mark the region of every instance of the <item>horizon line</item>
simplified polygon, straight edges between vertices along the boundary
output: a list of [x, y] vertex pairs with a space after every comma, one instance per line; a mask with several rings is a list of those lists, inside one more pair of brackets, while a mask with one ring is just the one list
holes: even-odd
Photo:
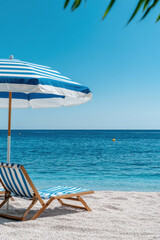
[[[91, 131], [95, 130], [96, 131], [100, 130], [105, 131], [159, 131], [160, 129], [117, 129], [119, 128], [115, 129], [102, 129], [104, 128], [100, 129], [97, 128], [93, 129], [95, 128], [91, 129], [84, 129], [86, 128], [82, 129], [44, 129], [46, 128], [40, 129], [36, 129], [30, 128], [32, 129], [26, 128], [22, 129], [14, 128], [16, 129], [11, 129], [11, 131], [15, 131], [13, 130], [19, 131], [28, 130], [28, 131], [32, 130], [37, 131], [35, 130], [40, 131], [38, 130], [44, 131], [42, 130], [47, 131], [45, 130], [50, 131], [57, 131], [55, 130], [60, 131], [58, 130], [62, 131], [60, 130], [68, 131], [66, 130], [71, 131], [69, 130], [75, 131], [73, 130], [77, 131], [75, 130], [81, 131], [81, 130], [83, 131], [88, 130], [88, 131], [92, 130]], [[8, 129], [0, 129], [0, 131], [8, 131]]]

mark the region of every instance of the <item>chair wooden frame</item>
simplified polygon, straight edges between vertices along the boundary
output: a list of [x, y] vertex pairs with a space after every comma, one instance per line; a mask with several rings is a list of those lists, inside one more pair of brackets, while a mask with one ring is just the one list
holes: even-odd
[[[5, 191], [0, 191], [0, 198], [5, 197]], [[14, 201], [14, 199], [15, 198], [11, 197], [11, 200]]]
[[[79, 193], [68, 194], [57, 196], [56, 196], [49, 198], [45, 203], [44, 201], [41, 197], [33, 183], [25, 169], [24, 166], [21, 165], [20, 169], [21, 169], [23, 173], [31, 187], [33, 191], [33, 199], [29, 199], [27, 200], [33, 200], [25, 212], [22, 216], [23, 217], [17, 217], [17, 216], [0, 213], [0, 217], [22, 221], [26, 221], [26, 217], [34, 205], [39, 201], [41, 205], [41, 207], [33, 216], [30, 220], [33, 220], [40, 216], [46, 208], [50, 205], [53, 200], [58, 200], [61, 205], [66, 206], [83, 209], [87, 211], [91, 211], [90, 207], [87, 204], [82, 198], [81, 196], [82, 196], [95, 193], [94, 192], [94, 191], [79, 192]], [[9, 201], [10, 198], [12, 198], [11, 193], [6, 188], [2, 180], [0, 178], [0, 181], [5, 190], [4, 199], [2, 203], [0, 204], [0, 208]], [[65, 203], [62, 201], [62, 199], [81, 202], [81, 204], [84, 206], [79, 206]], [[11, 166], [10, 166], [2, 166], [0, 167], [11, 168]]]
[[5, 196], [5, 191], [0, 191], [0, 197]]

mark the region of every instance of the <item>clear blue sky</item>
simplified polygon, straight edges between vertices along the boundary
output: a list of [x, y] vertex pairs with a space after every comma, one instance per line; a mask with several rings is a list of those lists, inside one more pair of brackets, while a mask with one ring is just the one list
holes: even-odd
[[[106, 19], [102, 23], [101, 18], [107, 5], [108, 1], [104, 0], [88, 0], [86, 6], [84, 4], [76, 11], [71, 13], [70, 9], [63, 10], [64, 1], [50, 0], [45, 1], [39, 0], [29, 0], [25, 1], [17, 0], [7, 0], [1, 1], [0, 16], [0, 27], [1, 31], [0, 48], [0, 58], [8, 58], [11, 53], [19, 59], [49, 66], [72, 78], [73, 80], [86, 85], [93, 91], [93, 100], [83, 105], [56, 109], [42, 109], [38, 110], [32, 109], [12, 110], [12, 128], [17, 129], [31, 128], [64, 129], [160, 129], [160, 23], [154, 24], [159, 9], [155, 9], [143, 22], [138, 23], [138, 16], [127, 28], [125, 25], [135, 7], [137, 0], [126, 1], [126, 0], [117, 1], [113, 9]], [[7, 129], [7, 111], [0, 109], [0, 129]]]

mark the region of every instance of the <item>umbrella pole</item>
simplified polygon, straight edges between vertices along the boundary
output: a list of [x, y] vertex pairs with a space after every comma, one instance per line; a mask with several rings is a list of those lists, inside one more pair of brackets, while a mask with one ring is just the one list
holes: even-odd
[[[7, 147], [7, 163], [10, 163], [10, 157], [11, 141], [11, 116], [12, 100], [12, 92], [9, 92], [9, 99], [8, 114], [8, 132]], [[9, 209], [9, 201], [8, 199], [7, 205], [7, 209]]]
[[10, 155], [11, 141], [11, 114], [12, 100], [12, 92], [9, 92], [9, 101], [8, 116], [8, 135], [7, 150], [7, 163], [10, 163]]

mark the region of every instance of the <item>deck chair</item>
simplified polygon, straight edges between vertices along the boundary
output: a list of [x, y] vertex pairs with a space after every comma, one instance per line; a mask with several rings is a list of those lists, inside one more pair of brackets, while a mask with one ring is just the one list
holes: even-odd
[[[11, 215], [0, 213], [0, 217], [2, 217], [17, 220], [25, 221], [27, 215], [34, 205], [39, 201], [41, 205], [40, 209], [34, 214], [31, 220], [33, 220], [40, 216], [44, 210], [48, 207], [53, 200], [58, 200], [61, 205], [71, 206], [72, 207], [84, 209], [88, 211], [92, 211], [91, 210], [84, 200], [83, 200], [81, 196], [94, 193], [93, 191], [86, 191], [85, 189], [70, 187], [62, 187], [60, 186], [48, 188], [40, 190], [37, 190], [26, 171], [23, 165], [17, 164], [11, 164], [0, 162], [0, 181], [2, 185], [5, 190], [5, 196], [4, 201], [0, 204], [0, 208], [9, 201], [9, 199], [13, 196], [22, 198], [27, 199], [32, 201], [31, 203], [25, 212], [22, 217], [19, 217]], [[81, 202], [82, 206], [72, 205], [64, 202], [63, 199], [68, 200]]]

